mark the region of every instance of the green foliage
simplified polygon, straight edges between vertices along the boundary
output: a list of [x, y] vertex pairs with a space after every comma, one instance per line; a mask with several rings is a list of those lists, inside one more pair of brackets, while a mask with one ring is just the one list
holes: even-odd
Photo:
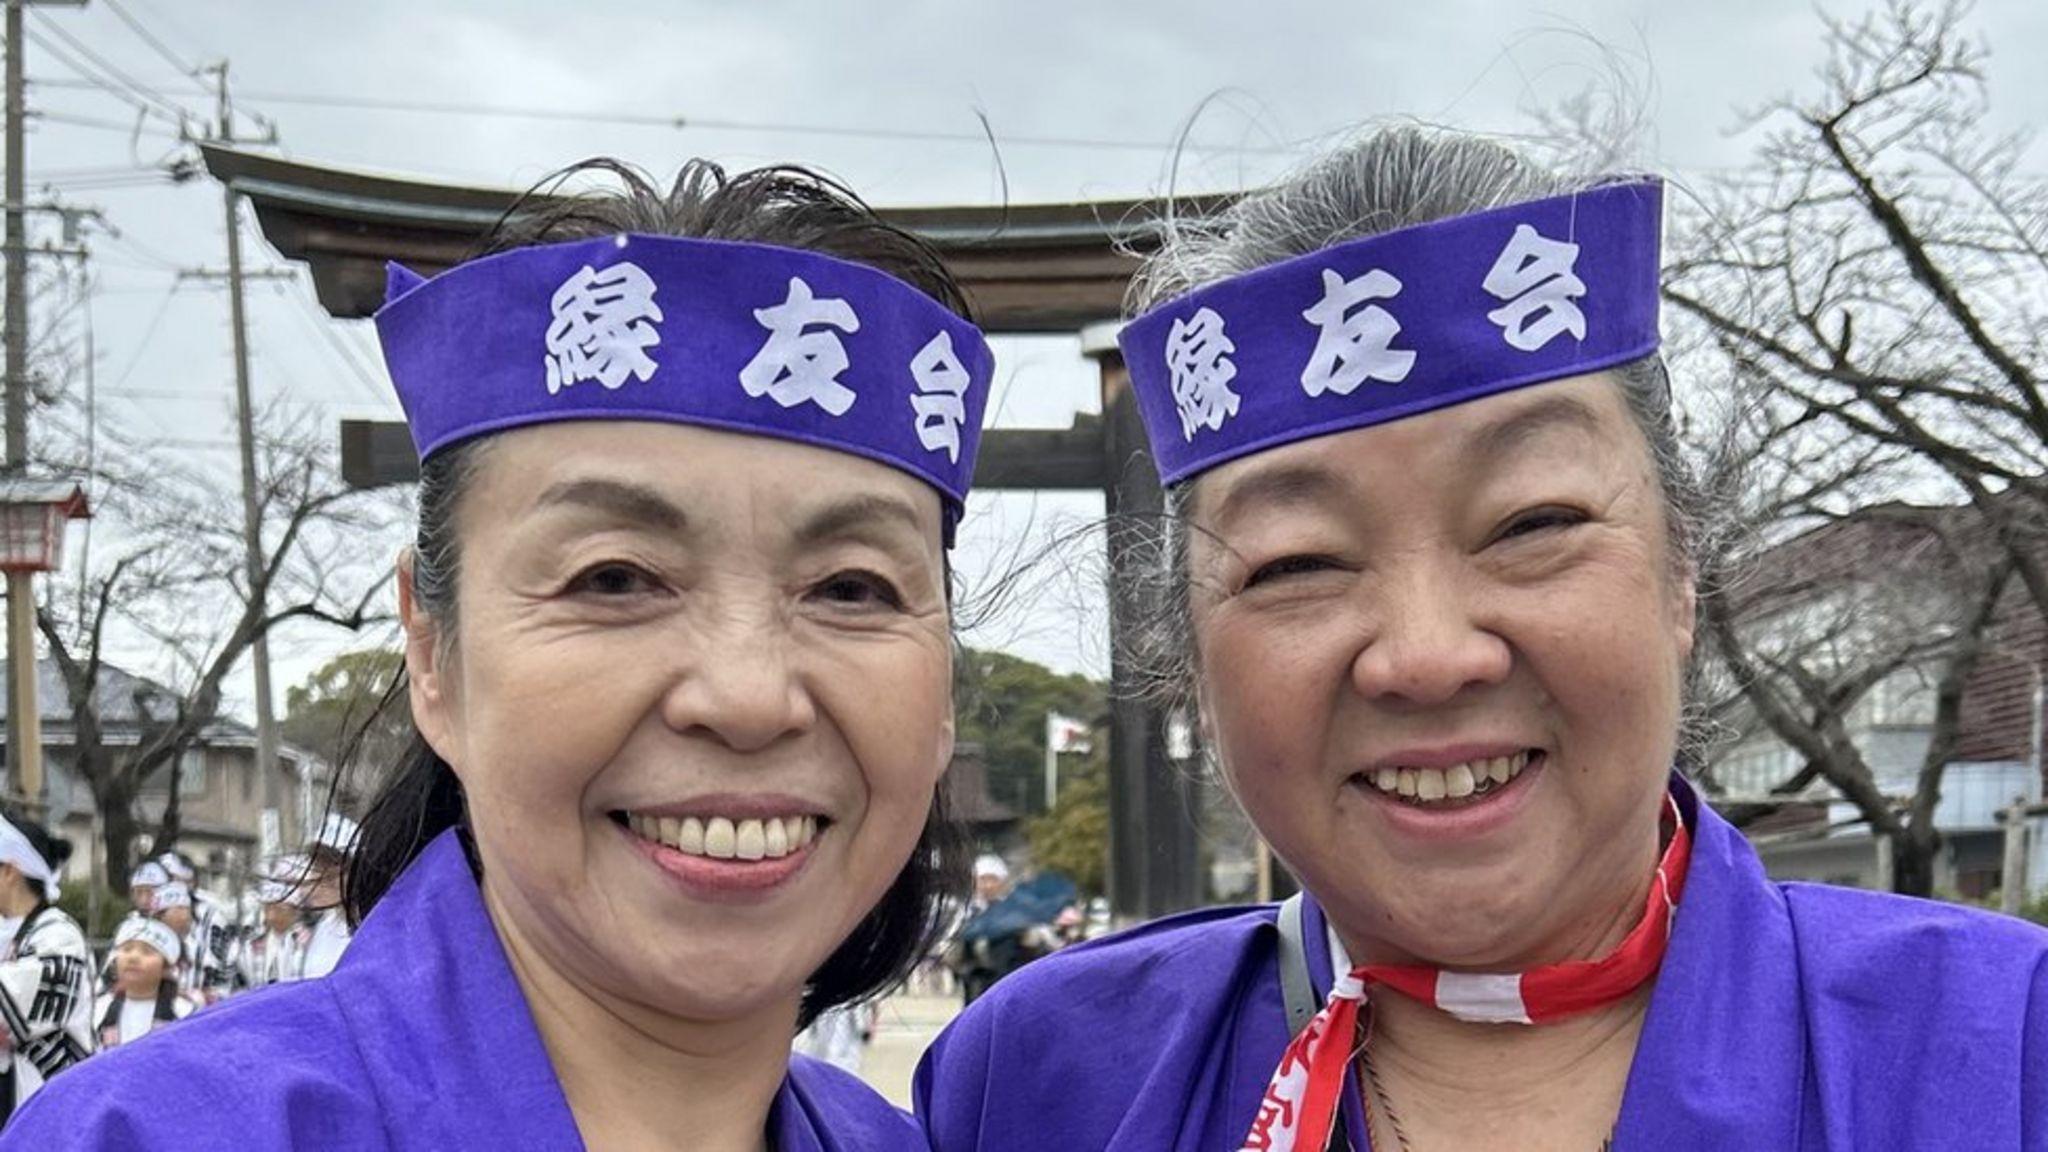
[[1034, 861], [1043, 869], [1064, 873], [1088, 897], [1106, 894], [1110, 823], [1106, 746], [1099, 738], [1094, 752], [1087, 757], [1069, 756], [1062, 763], [1061, 786], [1054, 809], [1027, 822], [1027, 837]]
[[110, 938], [121, 921], [131, 910], [128, 893], [104, 889], [100, 892], [99, 915], [96, 919], [89, 916], [91, 899], [90, 886], [83, 883], [65, 885], [56, 905], [80, 925], [89, 940], [104, 940]]
[[[1046, 714], [1051, 710], [1097, 725], [1106, 711], [1105, 686], [1079, 675], [1060, 676], [1039, 665], [1005, 653], [970, 650], [956, 664], [954, 685], [959, 740], [980, 744], [984, 751], [991, 798], [1026, 815], [1043, 812], [1044, 749]], [[1070, 767], [1078, 758], [1068, 755], [1066, 765]]]
[[380, 767], [395, 761], [410, 734], [410, 718], [404, 698], [395, 699], [391, 708], [380, 713], [379, 706], [403, 666], [402, 654], [396, 650], [373, 649], [340, 654], [314, 672], [304, 684], [290, 688], [287, 694], [287, 714], [281, 727], [284, 740], [338, 765], [349, 742], [362, 729], [363, 742], [356, 759], [361, 763]]

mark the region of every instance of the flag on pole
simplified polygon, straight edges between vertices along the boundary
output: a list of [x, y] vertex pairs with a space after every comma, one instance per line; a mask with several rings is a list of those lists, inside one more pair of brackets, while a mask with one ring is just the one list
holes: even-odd
[[1058, 792], [1058, 755], [1062, 753], [1088, 754], [1092, 749], [1091, 728], [1086, 722], [1049, 710], [1046, 716], [1045, 772], [1045, 802], [1048, 813], [1055, 806]]

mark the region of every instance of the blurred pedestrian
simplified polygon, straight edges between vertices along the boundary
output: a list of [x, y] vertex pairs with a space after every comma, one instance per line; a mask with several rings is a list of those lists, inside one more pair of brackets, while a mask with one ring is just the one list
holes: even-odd
[[53, 903], [59, 895], [57, 874], [71, 854], [72, 845], [30, 819], [0, 817], [0, 915], [19, 922], [0, 956], [0, 1124], [50, 1079], [81, 1061], [94, 1050], [91, 1028], [92, 997], [90, 983], [93, 958], [80, 926]]
[[115, 980], [109, 993], [100, 997], [95, 1012], [99, 1047], [106, 1049], [135, 1041], [161, 1026], [185, 1018], [199, 1005], [178, 987], [177, 970], [184, 942], [166, 923], [143, 916], [130, 916], [117, 928], [112, 956]]

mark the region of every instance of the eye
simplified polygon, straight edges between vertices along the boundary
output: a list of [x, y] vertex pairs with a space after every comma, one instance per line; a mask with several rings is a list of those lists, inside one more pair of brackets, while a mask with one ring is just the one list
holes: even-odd
[[1280, 580], [1334, 569], [1338, 565], [1330, 557], [1318, 555], [1293, 555], [1279, 558], [1259, 566], [1246, 579], [1244, 587], [1249, 588]]
[[619, 561], [608, 561], [588, 567], [571, 579], [566, 591], [570, 594], [586, 594], [601, 598], [616, 598], [645, 594], [658, 590], [658, 584], [653, 576], [637, 566]]
[[849, 570], [836, 573], [815, 587], [813, 595], [829, 603], [852, 608], [881, 608], [900, 609], [903, 604], [902, 596], [894, 584], [880, 574], [865, 570]]
[[1575, 526], [1585, 523], [1589, 518], [1583, 513], [1569, 508], [1547, 507], [1530, 510], [1518, 515], [1499, 532], [1497, 539], [1507, 540]]

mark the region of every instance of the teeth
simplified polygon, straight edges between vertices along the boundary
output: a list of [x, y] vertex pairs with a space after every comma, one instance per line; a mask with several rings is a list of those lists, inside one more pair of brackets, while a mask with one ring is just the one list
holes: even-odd
[[765, 835], [762, 822], [756, 818], [737, 822], [735, 838], [735, 856], [742, 860], [753, 861], [762, 859], [766, 854]]
[[818, 823], [815, 816], [791, 816], [784, 818], [744, 818], [658, 817], [628, 813], [627, 825], [635, 834], [690, 855], [750, 861], [782, 858], [809, 845], [818, 835]]
[[1472, 769], [1467, 764], [1458, 764], [1443, 773], [1445, 791], [1450, 798], [1462, 798], [1472, 794], [1476, 786]]
[[732, 821], [722, 817], [715, 817], [707, 823], [705, 835], [705, 854], [713, 858], [728, 859], [733, 858], [735, 854], [736, 829]]
[[1527, 751], [1508, 756], [1480, 759], [1443, 769], [1421, 768], [1381, 768], [1370, 773], [1367, 779], [1372, 786], [1383, 792], [1426, 803], [1450, 799], [1462, 799], [1511, 781], [1527, 767], [1532, 755]]

